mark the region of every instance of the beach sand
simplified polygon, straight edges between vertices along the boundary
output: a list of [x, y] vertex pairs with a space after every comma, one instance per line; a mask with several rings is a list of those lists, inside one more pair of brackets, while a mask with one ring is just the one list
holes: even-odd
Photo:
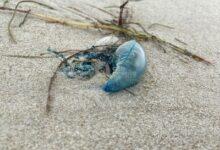
[[[220, 0], [182, 0], [178, 1], [168, 0], [144, 0], [130, 2], [129, 6], [133, 11], [133, 20], [142, 23], [146, 28], [153, 23], [159, 23], [171, 26], [175, 29], [158, 26], [148, 29], [148, 31], [170, 42], [189, 49], [193, 52], [214, 62], [213, 66], [198, 62], [174, 52], [168, 48], [166, 54], [158, 46], [150, 42], [141, 42], [146, 52], [149, 65], [148, 70], [139, 84], [129, 89], [137, 95], [135, 97], [125, 91], [114, 94], [108, 94], [103, 92], [100, 87], [106, 80], [104, 75], [98, 74], [89, 80], [68, 79], [61, 74], [58, 75], [52, 90], [53, 98], [52, 109], [49, 115], [45, 115], [45, 108], [49, 81], [59, 62], [57, 58], [39, 59], [27, 59], [6, 57], [2, 55], [38, 55], [44, 52], [49, 47], [59, 50], [74, 48], [87, 48], [105, 35], [97, 30], [83, 30], [49, 23], [29, 17], [24, 25], [20, 29], [18, 25], [24, 15], [17, 15], [12, 27], [17, 44], [13, 44], [9, 39], [7, 31], [7, 24], [11, 18], [11, 14], [0, 10], [0, 142], [0, 149], [124, 149], [220, 149], [220, 25]], [[111, 19], [111, 17], [95, 9], [85, 6], [84, 2], [92, 4], [102, 8], [106, 6], [120, 5], [122, 1], [92, 0], [81, 1], [67, 0], [48, 0], [44, 2], [57, 8], [62, 7], [74, 6], [98, 18]], [[53, 15], [77, 18], [81, 18], [69, 12], [62, 10], [54, 11], [43, 8], [33, 4], [24, 4], [20, 8], [30, 8], [35, 12], [42, 12]], [[14, 7], [15, 1], [11, 1], [8, 6]], [[178, 42], [175, 38], [184, 41], [187, 45]]]

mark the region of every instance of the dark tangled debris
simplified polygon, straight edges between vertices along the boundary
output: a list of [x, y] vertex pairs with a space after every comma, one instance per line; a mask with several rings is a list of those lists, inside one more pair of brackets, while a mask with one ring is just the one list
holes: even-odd
[[60, 67], [60, 71], [64, 73], [68, 78], [73, 78], [77, 76], [79, 76], [83, 78], [88, 78], [86, 79], [93, 77], [95, 74], [95, 63], [99, 62], [97, 61], [104, 62], [99, 66], [98, 70], [100, 71], [104, 71], [105, 66], [108, 65], [110, 70], [110, 73], [112, 73], [116, 67], [116, 59], [114, 53], [116, 49], [119, 46], [114, 45], [114, 46], [105, 47], [103, 48], [105, 49], [100, 52], [95, 52], [96, 47], [92, 47], [91, 50], [91, 52], [79, 52], [74, 55], [71, 60], [68, 60], [66, 56], [64, 56], [64, 54], [51, 49], [52, 48], [48, 48], [48, 51], [55, 54], [57, 58], [59, 58], [64, 62], [62, 66]]

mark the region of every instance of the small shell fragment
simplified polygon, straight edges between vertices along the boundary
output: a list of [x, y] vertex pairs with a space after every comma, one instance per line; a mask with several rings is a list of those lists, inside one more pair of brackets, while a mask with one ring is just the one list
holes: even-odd
[[111, 45], [116, 44], [119, 40], [119, 38], [115, 36], [111, 35], [112, 36], [107, 36], [103, 38], [102, 38], [99, 40], [95, 42], [94, 46], [100, 46]]

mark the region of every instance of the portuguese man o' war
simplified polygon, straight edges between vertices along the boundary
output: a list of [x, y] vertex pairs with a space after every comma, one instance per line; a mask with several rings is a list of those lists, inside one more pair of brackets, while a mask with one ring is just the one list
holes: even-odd
[[[62, 67], [61, 65], [60, 71], [65, 74], [68, 78], [74, 78], [77, 76], [88, 79], [95, 75], [95, 63], [90, 60], [97, 60], [105, 64], [98, 68], [100, 70], [105, 70], [106, 64], [111, 74], [109, 79], [102, 87], [103, 91], [110, 93], [117, 92], [137, 84], [144, 73], [146, 68], [147, 62], [144, 50], [135, 40], [131, 40], [126, 42], [119, 46], [118, 44], [108, 45], [105, 47], [97, 47], [102, 48], [101, 51], [95, 51], [97, 50], [95, 46], [89, 51], [84, 52], [82, 51], [74, 55], [74, 60], [71, 62], [67, 61], [66, 57], [63, 54], [49, 48], [48, 49], [49, 52], [54, 53], [57, 57], [66, 62]], [[102, 44], [107, 41], [107, 42], [112, 41], [114, 42], [118, 40], [111, 37], [107, 37], [102, 40], [100, 40]], [[84, 61], [76, 61], [78, 60], [86, 60]]]
[[116, 69], [110, 77], [110, 78], [104, 85], [102, 89], [106, 92], [117, 92], [119, 91], [137, 84], [141, 77], [144, 73], [146, 68], [147, 63], [144, 50], [143, 49], [135, 40], [131, 40], [131, 41], [126, 42], [120, 46], [118, 48], [115, 53], [117, 58], [116, 67]]

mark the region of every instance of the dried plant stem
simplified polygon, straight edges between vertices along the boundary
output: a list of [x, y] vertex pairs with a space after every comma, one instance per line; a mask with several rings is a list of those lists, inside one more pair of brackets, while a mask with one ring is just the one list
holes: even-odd
[[126, 23], [127, 24], [133, 24], [138, 26], [143, 32], [147, 33], [146, 29], [140, 24], [142, 23], [136, 22], [131, 21]]
[[23, 24], [24, 25], [25, 22], [31, 10], [29, 9], [22, 21], [19, 25], [20, 28]]
[[124, 9], [127, 4], [128, 4], [129, 0], [128, 0], [126, 1], [120, 6], [120, 10], [118, 20], [118, 26], [122, 26], [123, 24], [123, 15], [122, 17]]
[[[15, 11], [15, 9], [14, 8], [4, 7], [6, 6], [2, 7], [1, 5], [0, 10], [2, 10]], [[16, 9], [17, 12], [24, 13], [28, 13], [28, 10], [26, 10]]]
[[57, 67], [53, 75], [50, 79], [48, 88], [48, 92], [46, 93], [48, 93], [46, 105], [46, 112], [47, 114], [50, 110], [50, 105], [52, 100], [51, 96], [51, 92], [53, 84], [57, 76], [57, 73], [59, 69], [65, 62], [63, 60]]
[[[75, 27], [83, 29], [93, 28], [97, 28], [105, 30], [110, 30], [110, 31], [123, 33], [128, 36], [130, 37], [134, 37], [140, 40], [150, 40], [155, 41], [159, 43], [164, 44], [171, 47], [174, 50], [187, 56], [192, 58], [197, 61], [201, 61], [206, 63], [207, 64], [211, 64], [213, 63], [209, 61], [195, 54], [194, 54], [188, 50], [177, 46], [158, 37], [148, 32], [141, 32], [133, 31], [130, 29], [108, 23], [94, 23], [82, 22], [69, 19], [65, 19], [57, 17], [45, 15], [43, 14], [30, 12], [31, 15], [42, 20], [49, 22], [51, 22], [68, 26], [73, 27]], [[9, 10], [14, 10], [14, 12], [12, 18], [9, 23], [8, 27], [9, 31], [9, 34], [12, 35], [10, 30], [10, 26], [15, 14], [18, 4], [17, 4], [15, 9], [6, 9]], [[27, 13], [27, 11], [21, 11], [19, 12], [26, 13]], [[20, 1], [23, 2], [27, 2], [25, 1]]]
[[[54, 8], [50, 6], [43, 3], [38, 2], [30, 0], [25, 0], [18, 2], [15, 7], [14, 12], [11, 19], [8, 24], [8, 31], [9, 35], [12, 40], [12, 41], [16, 43], [16, 42], [15, 38], [14, 38], [10, 28], [13, 20], [15, 16], [17, 11], [16, 11], [19, 5], [23, 3], [33, 3], [46, 7], [50, 9], [54, 9]], [[25, 12], [28, 13], [28, 11]]]
[[[131, 29], [125, 28], [115, 25], [108, 23], [92, 23], [76, 21], [71, 19], [65, 19], [57, 17], [45, 15], [43, 14], [30, 12], [31, 15], [42, 20], [68, 26], [73, 27], [81, 28], [82, 29], [97, 28], [105, 30], [109, 30], [115, 32], [120, 32], [130, 37], [135, 37], [136, 39], [143, 40], [150, 40], [155, 41], [159, 43], [164, 44], [171, 47], [172, 49], [178, 52], [194, 59], [194, 60], [203, 62], [207, 64], [211, 64], [213, 63], [209, 61], [204, 58], [197, 55], [184, 48], [179, 47], [158, 37], [150, 33], [145, 31], [146, 32], [132, 31]], [[21, 10], [22, 13], [26, 13], [27, 11], [22, 12]], [[17, 10], [15, 9], [9, 9], [12, 10]], [[14, 19], [14, 14], [13, 17]]]
[[187, 43], [186, 43], [181, 40], [177, 38], [175, 38], [175, 40], [184, 45], [187, 45]]
[[88, 14], [82, 11], [77, 8], [73, 7], [69, 7], [67, 8], [63, 8], [70, 11], [72, 10], [75, 11], [74, 13], [81, 17], [82, 17], [93, 22], [97, 22], [95, 21], [99, 22], [99, 19], [95, 17], [92, 17]]
[[50, 110], [50, 106], [52, 105], [50, 105], [52, 101], [51, 95], [51, 91], [53, 86], [53, 84], [57, 76], [57, 72], [58, 72], [60, 67], [64, 64], [67, 62], [65, 61], [67, 61], [75, 56], [75, 54], [73, 54], [71, 55], [64, 60], [60, 62], [60, 63], [57, 67], [54, 73], [53, 74], [53, 75], [50, 79], [48, 89], [48, 93], [46, 105], [46, 112], [47, 114]]
[[175, 28], [167, 25], [166, 25], [158, 23], [154, 23], [150, 25], [149, 24], [148, 29], [154, 28], [152, 27], [157, 26], [159, 26], [164, 27], [169, 29], [173, 29]]
[[109, 15], [113, 17], [113, 18], [117, 18], [118, 17], [113, 14], [103, 9], [91, 4], [87, 4], [86, 2], [86, 5], [90, 6], [90, 7], [98, 9], [100, 11], [104, 12], [104, 13]]
[[28, 59], [26, 58], [31, 59], [37, 59], [50, 58], [56, 58], [52, 56], [32, 56], [18, 55], [4, 55], [2, 56], [9, 57], [22, 58]]

